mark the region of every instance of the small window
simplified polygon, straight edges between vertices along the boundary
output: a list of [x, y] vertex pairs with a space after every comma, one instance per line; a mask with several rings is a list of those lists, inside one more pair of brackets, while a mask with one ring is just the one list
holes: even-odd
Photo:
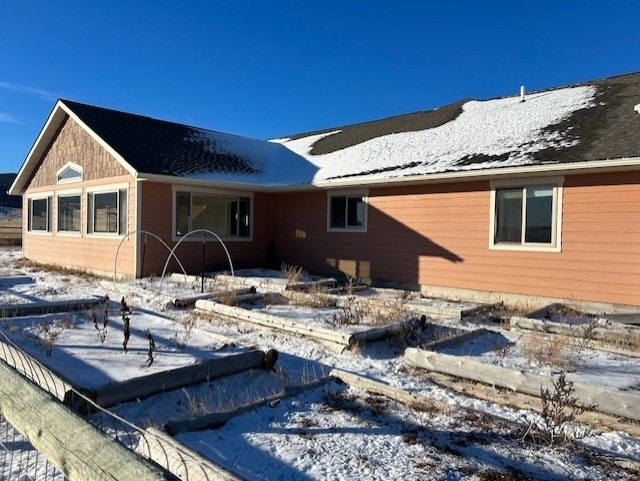
[[183, 236], [192, 230], [201, 229], [209, 230], [223, 237], [237, 237], [246, 238], [251, 236], [251, 220], [250, 216], [251, 208], [250, 198], [233, 196], [182, 192], [176, 192], [175, 215], [175, 236]]
[[57, 179], [58, 183], [74, 182], [82, 180], [82, 167], [73, 163], [69, 162], [57, 172]]
[[127, 190], [123, 189], [110, 192], [88, 193], [88, 207], [87, 230], [89, 234], [118, 234], [122, 235], [126, 234], [127, 228]]
[[65, 232], [80, 232], [81, 228], [81, 195], [73, 195], [71, 196], [62, 196], [58, 197], [58, 231]]
[[46, 196], [45, 198], [29, 199], [28, 209], [29, 207], [28, 218], [28, 230], [34, 232], [50, 232], [51, 228], [51, 214], [50, 210], [51, 198]]
[[363, 231], [366, 227], [366, 204], [364, 195], [331, 195], [328, 200], [329, 204], [328, 226], [330, 230], [350, 230]]
[[492, 245], [499, 247], [544, 247], [560, 248], [560, 201], [561, 187], [555, 184], [545, 185], [537, 185], [533, 184], [520, 187], [495, 187], [493, 194], [494, 203], [493, 220]]

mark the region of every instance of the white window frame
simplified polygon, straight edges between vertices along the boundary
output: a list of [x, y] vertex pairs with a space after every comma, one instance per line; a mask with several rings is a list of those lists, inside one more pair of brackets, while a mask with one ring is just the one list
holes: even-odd
[[[328, 232], [337, 232], [366, 233], [368, 228], [368, 190], [335, 190], [327, 191], [326, 224]], [[362, 226], [331, 227], [331, 199], [340, 197], [344, 197], [347, 199], [351, 197], [361, 197], [364, 205], [363, 222]], [[348, 216], [348, 212], [345, 212], [345, 216]]]
[[[490, 182], [491, 191], [490, 198], [489, 249], [494, 250], [557, 252], [562, 252], [562, 215], [563, 193], [564, 176], [554, 176], [504, 180], [495, 180]], [[550, 243], [534, 243], [525, 241], [526, 217], [526, 197], [525, 188], [538, 187], [551, 187], [553, 192], [552, 215], [552, 230]], [[496, 214], [496, 190], [507, 189], [518, 189], [523, 188], [522, 231], [520, 243], [495, 242]]]
[[[83, 193], [81, 188], [77, 189], [73, 189], [60, 191], [56, 192], [55, 220], [56, 232], [57, 234], [65, 236], [79, 237], [82, 235], [84, 223], [83, 222]], [[59, 198], [66, 197], [73, 197], [76, 196], [80, 198], [80, 227], [78, 231], [64, 230], [60, 230], [60, 220], [59, 216], [60, 202]]]
[[[83, 179], [83, 167], [73, 162], [68, 162], [58, 170], [56, 174], [56, 179], [58, 184], [72, 183], [81, 182]], [[60, 179], [60, 177], [66, 170], [73, 170], [79, 173], [79, 176], [68, 179]]]
[[[88, 237], [101, 238], [122, 238], [127, 235], [129, 228], [128, 223], [129, 211], [131, 208], [129, 200], [129, 183], [115, 184], [107, 186], [101, 186], [86, 189], [86, 232]], [[117, 232], [94, 232], [94, 202], [93, 197], [97, 194], [108, 194], [115, 193], [117, 197], [117, 223], [118, 227]], [[123, 233], [121, 228], [122, 224], [121, 213], [121, 195], [124, 195], [127, 200], [126, 212], [124, 212], [126, 219], [125, 229]]]
[[[249, 198], [249, 236], [229, 235], [220, 235], [220, 238], [226, 242], [246, 242], [253, 241], [254, 227], [254, 192], [213, 189], [208, 189], [200, 187], [176, 185], [172, 185], [172, 239], [175, 243], [185, 237], [177, 235], [177, 193], [188, 193], [190, 196], [190, 210], [193, 195], [214, 196], [212, 197]], [[182, 242], [191, 242], [193, 241], [202, 242], [203, 236], [194, 235], [187, 238]], [[206, 242], [213, 241], [217, 241], [216, 237], [208, 235], [204, 238]], [[192, 231], [192, 220], [189, 216], [189, 227], [188, 231]]]
[[[27, 231], [29, 234], [40, 235], [52, 235], [53, 233], [53, 192], [41, 192], [27, 196], [27, 211], [28, 220]], [[33, 213], [32, 202], [35, 200], [47, 200], [47, 226], [45, 230], [32, 230], [32, 217]]]

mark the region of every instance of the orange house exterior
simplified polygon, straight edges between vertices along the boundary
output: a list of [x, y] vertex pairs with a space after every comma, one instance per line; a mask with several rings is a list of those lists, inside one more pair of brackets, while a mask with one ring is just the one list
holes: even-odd
[[[640, 306], [640, 116], [632, 107], [640, 102], [640, 74], [633, 74], [585, 84], [579, 105], [540, 132], [556, 129], [550, 139], [564, 137], [561, 143], [549, 141], [533, 154], [510, 147], [506, 154], [462, 153], [455, 162], [433, 171], [433, 163], [407, 160], [403, 165], [355, 163], [348, 156], [381, 138], [389, 144], [403, 136], [445, 128], [453, 129], [467, 112], [463, 102], [441, 109], [273, 142], [246, 139], [67, 101], [58, 101], [9, 192], [23, 196], [23, 251], [26, 258], [41, 263], [89, 271], [108, 276], [142, 277], [181, 269], [168, 253], [173, 248], [183, 267], [190, 273], [229, 269], [227, 254], [218, 239], [203, 229], [214, 232], [223, 242], [235, 267], [277, 267], [283, 262], [302, 266], [310, 272], [355, 276], [369, 283], [421, 290], [425, 295], [490, 300], [526, 297]], [[526, 105], [508, 104], [518, 116], [527, 107], [536, 115], [535, 96]], [[307, 139], [312, 148], [305, 150], [294, 143]], [[434, 149], [425, 143], [425, 157]]]

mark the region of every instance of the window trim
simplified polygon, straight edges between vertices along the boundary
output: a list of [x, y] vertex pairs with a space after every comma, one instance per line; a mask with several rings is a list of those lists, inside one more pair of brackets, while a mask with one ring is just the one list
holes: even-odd
[[[128, 234], [129, 228], [128, 220], [130, 207], [129, 196], [129, 191], [130, 187], [128, 183], [123, 183], [119, 184], [113, 184], [106, 186], [99, 186], [87, 188], [85, 196], [87, 206], [85, 210], [86, 223], [85, 230], [87, 237], [96, 238], [106, 238], [111, 239], [124, 237]], [[92, 198], [96, 194], [108, 194], [115, 193], [117, 198], [117, 209], [118, 217], [117, 222], [118, 228], [118, 232], [94, 232], [93, 220], [94, 214], [93, 210], [94, 202]], [[122, 232], [121, 211], [121, 194], [124, 190], [124, 195], [127, 200], [127, 209], [125, 213], [127, 220], [124, 232]]]
[[[83, 174], [84, 174], [82, 166], [73, 162], [68, 162], [62, 166], [56, 173], [56, 179], [58, 184], [82, 182], [83, 178]], [[76, 170], [79, 174], [79, 177], [74, 177], [70, 179], [60, 179], [60, 174], [69, 169]]]
[[[327, 232], [358, 233], [366, 233], [368, 228], [368, 203], [369, 205], [368, 189], [361, 189], [357, 190], [333, 190], [327, 191], [326, 212], [326, 224]], [[351, 197], [362, 197], [364, 208], [363, 225], [360, 227], [356, 226], [334, 227], [331, 226], [331, 199], [345, 196], [345, 200]], [[348, 217], [348, 212], [344, 214]]]
[[[52, 213], [53, 203], [53, 192], [41, 192], [27, 196], [27, 233], [35, 235], [53, 235], [52, 225], [53, 223]], [[35, 200], [47, 200], [47, 226], [45, 230], [32, 230], [32, 217], [33, 213], [32, 202]]]
[[[83, 192], [81, 188], [73, 189], [57, 191], [55, 196], [56, 200], [55, 213], [56, 214], [55, 223], [56, 228], [55, 230], [57, 234], [64, 236], [81, 237], [82, 235], [84, 225], [83, 220]], [[64, 230], [60, 230], [60, 203], [59, 199], [62, 197], [74, 197], [76, 196], [80, 198], [80, 227], [78, 231]]]
[[[199, 195], [217, 197], [222, 197], [249, 198], [249, 236], [229, 235], [219, 235], [224, 242], [248, 242], [253, 241], [254, 233], [254, 192], [216, 189], [209, 189], [195, 186], [173, 185], [172, 190], [172, 241], [176, 242], [184, 238], [183, 242], [202, 242], [202, 237], [198, 236], [192, 236], [186, 239], [182, 236], [177, 235], [177, 193], [188, 193], [190, 196], [190, 208], [193, 195]], [[212, 236], [206, 236], [204, 242], [217, 242], [216, 238]], [[189, 231], [193, 230], [189, 225]], [[189, 222], [191, 225], [191, 218]]]
[[[501, 180], [494, 180], [490, 182], [490, 211], [489, 234], [489, 250], [548, 252], [562, 252], [562, 213], [564, 176], [555, 176], [553, 177], [541, 177]], [[496, 190], [505, 189], [536, 187], [551, 187], [553, 191], [552, 216], [552, 242], [548, 244], [544, 243], [527, 243], [524, 239], [524, 234], [520, 243], [495, 243], [496, 214]], [[524, 233], [526, 213], [524, 208], [522, 214], [523, 218], [522, 227]], [[526, 196], [524, 196], [522, 205], [526, 205]]]

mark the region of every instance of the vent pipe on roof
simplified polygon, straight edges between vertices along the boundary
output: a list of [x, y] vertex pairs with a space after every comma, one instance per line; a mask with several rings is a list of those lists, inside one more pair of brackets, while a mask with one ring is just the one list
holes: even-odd
[[520, 102], [524, 102], [525, 100], [525, 87], [523, 84], [520, 88]]
[[638, 104], [634, 106], [634, 111], [638, 112], [640, 115], [640, 104]]

